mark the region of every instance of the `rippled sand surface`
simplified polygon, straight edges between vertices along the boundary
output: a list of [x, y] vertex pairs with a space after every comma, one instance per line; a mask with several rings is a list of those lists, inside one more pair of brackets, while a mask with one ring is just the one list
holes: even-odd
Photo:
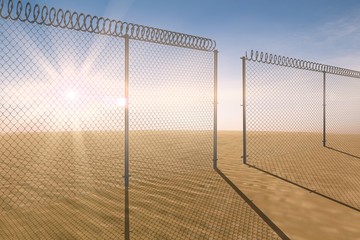
[[[9, 135], [1, 137], [0, 239], [118, 239], [124, 237], [125, 211], [125, 198], [123, 184], [123, 148], [123, 134], [111, 132], [83, 133], [31, 134]], [[211, 168], [211, 132], [172, 132], [144, 133], [132, 133], [133, 142], [130, 158], [133, 162], [130, 166], [131, 179], [129, 192], [130, 232], [131, 239], [275, 239], [280, 238], [249, 205]], [[282, 148], [281, 156], [274, 161], [271, 155], [263, 159], [250, 158], [249, 164], [257, 168], [241, 164], [242, 146], [241, 132], [219, 132], [219, 169], [291, 239], [360, 239], [360, 214], [358, 210], [360, 199], [359, 169], [360, 161], [356, 158], [357, 140], [342, 136], [347, 142], [347, 151], [352, 151], [352, 156], [329, 149], [308, 147], [303, 151], [288, 153]], [[282, 138], [296, 139], [297, 150], [320, 136], [282, 134]], [[266, 133], [268, 139], [279, 139], [279, 135]], [[272, 141], [275, 149], [282, 144], [278, 141]]]
[[[111, 132], [84, 132], [82, 133], [37, 133], [1, 135], [0, 180], [0, 239], [120, 239], [124, 238], [125, 210], [125, 195], [123, 177], [124, 167], [123, 134]], [[279, 237], [212, 167], [212, 132], [134, 132], [129, 135], [132, 139], [130, 147], [130, 186], [129, 190], [130, 232], [131, 239], [278, 239]]]
[[[276, 157], [276, 146], [286, 147], [286, 141], [281, 144], [275, 141], [267, 141], [267, 145], [272, 142], [274, 151], [268, 158], [253, 160], [248, 163], [253, 164], [258, 168], [285, 179], [293, 183], [287, 182], [252, 167], [242, 164], [242, 132], [219, 132], [219, 168], [271, 219], [292, 239], [360, 239], [360, 214], [359, 210], [360, 202], [360, 159], [322, 147], [310, 148], [303, 147], [310, 142], [309, 138], [317, 138], [319, 136], [297, 135], [297, 153], [284, 154], [280, 157]], [[351, 150], [354, 156], [360, 149], [359, 136], [337, 136], [338, 143], [346, 141], [347, 150]], [[295, 138], [289, 133], [286, 137], [290, 140]], [[275, 135], [269, 135], [268, 139], [276, 139]], [[345, 206], [340, 203], [349, 205], [350, 207]], [[313, 191], [307, 190], [301, 187], [307, 188]], [[263, 147], [259, 144], [258, 148]], [[323, 194], [323, 196], [315, 193]]]

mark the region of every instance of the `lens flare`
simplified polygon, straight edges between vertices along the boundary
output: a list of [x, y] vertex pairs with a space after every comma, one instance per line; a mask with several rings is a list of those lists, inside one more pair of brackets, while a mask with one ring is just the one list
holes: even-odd
[[77, 91], [73, 89], [70, 89], [66, 91], [66, 99], [70, 101], [73, 101], [77, 99], [78, 97], [78, 95]]
[[126, 99], [124, 98], [118, 98], [117, 101], [117, 105], [121, 107], [125, 107], [126, 103]]

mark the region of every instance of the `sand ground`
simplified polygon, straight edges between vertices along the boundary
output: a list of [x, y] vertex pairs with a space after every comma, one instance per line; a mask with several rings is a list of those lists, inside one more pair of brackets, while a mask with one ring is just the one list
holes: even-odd
[[[227, 132], [219, 132], [219, 168], [271, 219], [292, 239], [360, 239], [360, 212], [323, 197], [246, 165], [242, 164], [242, 132]], [[295, 152], [286, 155], [283, 147], [290, 149], [288, 141], [281, 142], [278, 136], [265, 134], [269, 141], [262, 141], [267, 144], [272, 143], [273, 147], [272, 156], [269, 152], [268, 158], [263, 156], [258, 148], [252, 146], [256, 151], [247, 152], [250, 157], [253, 152], [259, 160], [249, 157], [249, 164], [254, 164], [259, 168], [303, 186], [321, 193], [336, 200], [346, 203], [355, 208], [359, 208], [360, 198], [360, 173], [359, 168], [360, 164], [359, 159], [319, 146], [314, 148], [308, 145], [313, 143], [312, 137], [319, 140], [319, 136], [297, 134]], [[340, 141], [341, 135], [336, 144], [332, 144], [347, 150], [352, 150], [355, 155], [359, 149], [358, 136], [344, 138], [348, 141]], [[278, 158], [277, 147], [282, 147], [282, 155]], [[295, 138], [287, 133], [286, 138], [291, 139]], [[261, 143], [256, 146], [261, 148]], [[263, 135], [260, 139], [265, 139]]]
[[[125, 202], [123, 175], [124, 169], [123, 134], [111, 132], [91, 132], [71, 133], [43, 133], [9, 134], [1, 136], [0, 201], [0, 239], [120, 239], [124, 238]], [[129, 192], [130, 232], [131, 239], [278, 239], [278, 236], [248, 204], [224, 180], [212, 167], [212, 132], [137, 132], [130, 133], [130, 172], [131, 176]]]
[[[1, 136], [0, 201], [0, 239], [118, 239], [124, 236], [125, 202], [123, 175], [124, 165], [123, 134], [111, 132], [84, 132], [80, 133], [45, 133], [9, 134]], [[132, 239], [278, 239], [279, 237], [270, 227], [220, 175], [212, 169], [212, 132], [135, 132], [131, 133], [129, 206], [130, 214], [130, 235]], [[343, 150], [352, 151], [352, 156], [329, 149], [313, 146], [313, 141], [318, 141], [319, 136], [304, 134], [262, 134], [256, 139], [267, 139], [258, 143], [260, 148], [250, 148], [248, 163], [313, 191], [307, 190], [241, 163], [242, 145], [242, 132], [219, 132], [219, 169], [291, 239], [360, 239], [360, 214], [357, 210], [360, 202], [359, 161], [355, 156], [357, 137], [346, 143]], [[263, 154], [269, 147], [269, 142], [273, 144], [274, 154]], [[278, 145], [293, 150], [289, 155], [284, 148], [277, 151]], [[350, 146], [349, 142], [354, 142], [355, 146]], [[336, 146], [341, 147], [341, 140]]]

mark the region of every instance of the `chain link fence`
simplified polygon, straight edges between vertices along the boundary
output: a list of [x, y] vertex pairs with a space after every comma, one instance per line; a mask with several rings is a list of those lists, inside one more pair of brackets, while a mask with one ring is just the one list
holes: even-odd
[[341, 76], [332, 74], [326, 74], [326, 116], [326, 146], [340, 153], [346, 154], [355, 158], [360, 158], [360, 96], [359, 92], [360, 86], [360, 80], [357, 78], [353, 78], [345, 76]]
[[217, 53], [214, 41], [204, 38], [52, 8], [9, 0], [0, 0], [0, 176], [0, 239], [128, 239], [163, 239], [186, 238], [231, 239], [248, 238], [277, 239], [277, 234], [235, 193], [214, 169], [216, 165], [217, 87]]
[[254, 167], [312, 191], [352, 208], [360, 210], [360, 165], [359, 161], [360, 129], [360, 103], [358, 94], [360, 87], [360, 72], [269, 54], [250, 51], [250, 55], [243, 58], [244, 109], [244, 162]]
[[130, 115], [130, 189], [130, 215], [131, 229], [144, 229], [133, 233], [133, 237], [145, 239], [156, 239], [163, 238], [167, 239], [199, 236], [199, 232], [192, 230], [195, 224], [182, 223], [178, 218], [192, 221], [189, 212], [189, 198], [182, 199], [181, 195], [196, 186], [191, 183], [201, 183], [200, 175], [203, 170], [208, 171], [212, 168], [213, 140], [213, 104], [214, 74], [214, 53], [162, 45], [145, 43], [140, 41], [131, 41], [130, 46], [130, 81], [129, 89], [133, 98], [129, 103]]

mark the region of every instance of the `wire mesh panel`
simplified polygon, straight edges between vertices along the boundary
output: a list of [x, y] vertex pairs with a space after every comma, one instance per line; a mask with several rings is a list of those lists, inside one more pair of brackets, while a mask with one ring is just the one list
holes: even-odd
[[[359, 103], [358, 99], [359, 79], [347, 75], [358, 74], [358, 72], [308, 62], [300, 60], [252, 52], [250, 57], [246, 57], [246, 141], [247, 163], [252, 166], [318, 193], [352, 208], [360, 209], [360, 164], [356, 155], [359, 149]], [[333, 150], [337, 147], [341, 151], [353, 152], [351, 154], [345, 154]], [[327, 148], [322, 144], [325, 136]], [[324, 114], [324, 101], [325, 99], [326, 114]]]
[[[213, 135], [213, 121], [214, 57], [213, 52], [197, 51], [189, 49], [136, 41], [130, 41], [130, 98], [129, 102], [130, 114], [130, 211], [130, 220], [132, 232], [132, 236], [136, 239], [140, 238], [149, 239], [180, 237], [182, 233], [175, 225], [177, 221], [173, 217], [180, 216], [186, 218], [186, 204], [190, 204], [190, 199], [185, 199], [191, 194], [186, 192], [201, 182], [198, 175], [194, 180], [194, 171], [212, 171]], [[177, 200], [183, 197], [183, 202]], [[187, 221], [183, 219], [182, 224]]]
[[[293, 153], [298, 152], [306, 154], [306, 149], [310, 150], [322, 146], [322, 82], [321, 80], [322, 74], [318, 72], [304, 71], [300, 69], [289, 68], [280, 66], [248, 61], [247, 66], [247, 92], [248, 96], [247, 101], [248, 113], [247, 111], [248, 149], [249, 161], [261, 159], [261, 163], [266, 165], [275, 166], [272, 164], [280, 164], [279, 159], [273, 160], [272, 154], [276, 153], [277, 156], [284, 156], [290, 151]], [[301, 161], [292, 163], [301, 165]]]
[[0, 63], [1, 67], [0, 84], [0, 228], [0, 239], [87, 239], [91, 238], [116, 239], [123, 235], [124, 209], [123, 165], [124, 145], [124, 88], [124, 39], [22, 22], [0, 18]]
[[353, 78], [345, 76], [341, 76], [332, 74], [326, 74], [326, 146], [340, 152], [360, 158], [360, 93], [359, 95], [360, 87], [360, 80], [357, 78]]

